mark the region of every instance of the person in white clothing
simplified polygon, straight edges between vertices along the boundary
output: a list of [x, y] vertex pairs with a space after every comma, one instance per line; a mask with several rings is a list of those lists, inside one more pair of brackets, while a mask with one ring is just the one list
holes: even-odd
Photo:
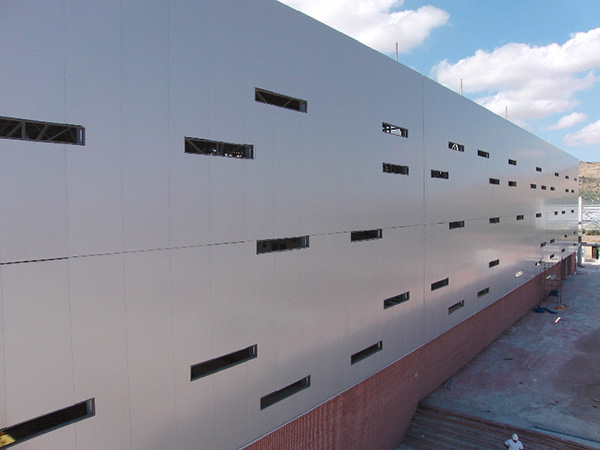
[[513, 434], [511, 439], [505, 441], [504, 444], [507, 448], [509, 450], [524, 450], [523, 444], [519, 441], [518, 436], [517, 434]]

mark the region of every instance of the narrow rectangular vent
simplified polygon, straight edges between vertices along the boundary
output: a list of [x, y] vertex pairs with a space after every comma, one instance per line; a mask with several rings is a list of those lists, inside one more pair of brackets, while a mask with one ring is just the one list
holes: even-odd
[[257, 241], [257, 254], [292, 250], [305, 248], [309, 248], [309, 236], [300, 236], [302, 237], [297, 237], [265, 240]]
[[553, 174], [557, 177], [558, 177], [561, 175], [557, 172], [556, 172]]
[[547, 189], [546, 185], [541, 185], [541, 190], [546, 190]]
[[448, 148], [456, 151], [463, 152], [465, 151], [464, 145], [459, 144], [454, 142], [448, 142]]
[[375, 344], [361, 351], [356, 353], [351, 356], [351, 366], [357, 363], [360, 361], [365, 359], [382, 350], [383, 348], [383, 344], [381, 340]]
[[500, 260], [498, 259], [494, 260], [489, 262], [489, 268], [491, 268], [499, 265], [500, 264]]
[[574, 178], [574, 181], [578, 181], [578, 179], [576, 178]]
[[409, 175], [409, 168], [408, 166], [398, 165], [387, 163], [383, 163], [383, 172], [386, 173]]
[[541, 248], [542, 246], [542, 248], [546, 246], [548, 244], [546, 242], [542, 242], [540, 245]]
[[524, 215], [517, 215], [516, 218], [517, 221], [522, 220], [524, 220]]
[[567, 175], [565, 175], [565, 179], [569, 179], [571, 178]]
[[564, 210], [560, 213], [562, 214], [565, 214], [566, 212]]
[[462, 300], [461, 301], [453, 305], [448, 308], [448, 314], [451, 314], [465, 306], [464, 305], [465, 301], [463, 300]]
[[542, 217], [542, 213], [536, 213], [536, 218], [541, 218]]
[[481, 297], [487, 295], [489, 292], [490, 288], [488, 287], [482, 290], [477, 293], [477, 297]]
[[571, 213], [574, 213], [574, 210], [571, 210]]
[[574, 193], [574, 191], [575, 190], [571, 189], [571, 193]]
[[569, 189], [565, 189], [565, 192], [568, 193], [569, 193]]
[[309, 375], [300, 380], [285, 387], [279, 390], [273, 392], [265, 396], [260, 399], [260, 409], [262, 410], [291, 396], [301, 391], [310, 387], [311, 381], [311, 376]]
[[538, 172], [542, 172], [542, 168], [540, 167], [536, 167], [536, 171]]
[[553, 191], [555, 191], [555, 187], [553, 186], [551, 186], [550, 190]]
[[535, 184], [530, 184], [530, 188], [532, 189], [536, 189], [537, 187], [537, 185]]
[[374, 229], [376, 230], [371, 230], [355, 231], [351, 232], [351, 242], [369, 240], [378, 239], [382, 239], [382, 229]]
[[488, 158], [489, 160], [489, 152], [484, 151], [480, 150], [478, 150], [477, 154], [479, 157]]
[[449, 179], [449, 172], [446, 171], [434, 170], [432, 168], [431, 173], [431, 178]]
[[453, 229], [462, 228], [465, 226], [465, 222], [463, 221], [456, 221], [454, 222], [450, 222], [449, 225], [449, 229]]
[[0, 138], [5, 139], [21, 140], [37, 142], [43, 142], [64, 144], [85, 145], [85, 130], [84, 126], [30, 120], [6, 117], [0, 117]]
[[489, 221], [490, 224], [495, 224], [500, 223], [500, 218], [498, 217], [493, 217], [495, 218], [490, 218]]
[[253, 159], [254, 155], [254, 148], [252, 145], [242, 144], [236, 144], [189, 137], [184, 137], [185, 147], [185, 153], [192, 154], [218, 156], [245, 159]]
[[564, 247], [561, 251], [561, 253], [564, 253], [565, 251]]
[[258, 88], [255, 88], [255, 100], [258, 102], [293, 110], [304, 113], [307, 113], [307, 101], [301, 99], [295, 98], [269, 91]]
[[257, 358], [257, 345], [253, 345], [241, 350], [209, 360], [191, 366], [191, 382], [198, 379], [235, 366], [251, 360]]
[[558, 211], [554, 211], [554, 215], [558, 215]]
[[410, 299], [410, 292], [408, 291], [406, 292], [401, 294], [384, 300], [384, 309], [385, 309], [398, 305], [407, 301]]
[[489, 184], [498, 185], [500, 184], [500, 180], [495, 178], [489, 178]]
[[444, 287], [449, 285], [449, 278], [446, 278], [444, 279], [431, 284], [431, 291], [433, 291]]
[[92, 398], [85, 401], [70, 406], [6, 428], [0, 429], [0, 447], [16, 445], [25, 441], [74, 423], [91, 417], [95, 415], [95, 399]]
[[515, 181], [508, 181], [508, 186], [511, 187], [517, 187], [517, 182]]
[[513, 165], [515, 166], [517, 165], [517, 161], [512, 159], [508, 159], [508, 163], [509, 165]]
[[388, 123], [382, 122], [382, 132], [406, 138], [408, 138], [408, 129], [404, 128], [394, 125]]
[[550, 243], [554, 243], [555, 241], [555, 239], [551, 239], [550, 242]]
[[549, 259], [553, 259], [555, 256], [555, 254], [551, 254], [549, 257]]

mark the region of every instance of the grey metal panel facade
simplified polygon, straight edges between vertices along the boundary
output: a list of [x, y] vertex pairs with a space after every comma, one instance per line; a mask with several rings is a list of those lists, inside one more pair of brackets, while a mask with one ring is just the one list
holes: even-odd
[[[539, 261], [554, 254], [554, 263], [575, 251], [578, 163], [574, 158], [430, 80], [275, 1], [161, 1], [149, 9], [140, 0], [96, 3], [58, 0], [28, 3], [6, 0], [0, 4], [0, 39], [11, 44], [0, 48], [1, 116], [84, 125], [85, 146], [0, 139], [0, 325], [4, 338], [0, 346], [0, 429], [91, 398], [96, 399], [96, 416], [21, 444], [24, 449], [52, 448], [58, 440], [62, 449], [239, 448], [368, 377], [469, 317], [541, 272]], [[254, 146], [254, 160], [184, 153], [184, 136]], [[257, 358], [190, 382], [190, 366], [252, 346], [258, 345]], [[307, 114], [254, 101], [256, 87], [309, 101]], [[257, 254], [257, 240], [309, 236], [309, 248]], [[260, 398], [310, 375], [310, 387], [261, 411]], [[383, 340], [383, 349], [352, 365], [350, 357]], [[381, 239], [351, 241], [351, 232], [381, 229]], [[383, 122], [408, 129], [408, 138], [382, 133]], [[383, 163], [409, 167], [408, 175], [383, 172]], [[409, 300], [384, 309], [384, 300], [409, 292]], [[430, 285], [447, 277], [449, 285], [433, 292]], [[431, 170], [448, 171], [449, 179], [431, 178]], [[448, 148], [448, 141], [464, 145], [464, 153]], [[450, 314], [448, 308], [463, 300], [465, 306]], [[464, 221], [464, 227], [449, 229], [449, 222]], [[489, 158], [477, 156], [478, 149], [489, 153]], [[32, 48], [37, 58], [24, 57]]]

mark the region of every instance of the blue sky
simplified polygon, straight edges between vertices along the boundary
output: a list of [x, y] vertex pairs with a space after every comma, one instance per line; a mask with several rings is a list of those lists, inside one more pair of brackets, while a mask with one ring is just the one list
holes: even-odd
[[464, 95], [503, 116], [508, 110], [508, 119], [584, 161], [600, 161], [600, 0], [370, 0], [279, 0], [317, 19], [394, 58], [396, 41], [400, 47], [399, 61], [404, 64], [458, 92], [462, 78]]

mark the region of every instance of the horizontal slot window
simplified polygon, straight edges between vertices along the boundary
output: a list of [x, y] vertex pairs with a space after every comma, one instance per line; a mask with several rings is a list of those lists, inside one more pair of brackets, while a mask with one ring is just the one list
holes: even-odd
[[542, 168], [540, 167], [536, 167], [536, 171], [538, 172], [542, 172]]
[[301, 391], [310, 387], [311, 381], [311, 376], [309, 375], [294, 383], [293, 383], [288, 386], [277, 391], [275, 391], [265, 396], [260, 399], [260, 409], [262, 410], [291, 396]]
[[191, 381], [198, 379], [235, 366], [251, 360], [257, 358], [257, 344], [244, 349], [222, 356], [191, 366]]
[[482, 290], [477, 293], [477, 297], [481, 297], [487, 295], [489, 292], [489, 287], [486, 287], [486, 288]]
[[83, 126], [29, 120], [23, 119], [4, 117], [0, 117], [0, 138], [5, 139], [23, 140], [28, 141], [80, 145], [85, 145], [85, 130]]
[[489, 262], [489, 268], [491, 268], [499, 265], [500, 264], [500, 260], [498, 259], [494, 260]]
[[536, 218], [541, 218], [542, 217], [542, 213], [536, 213]]
[[383, 172], [386, 173], [409, 175], [409, 168], [408, 166], [398, 165], [387, 163], [383, 163]]
[[257, 254], [292, 250], [305, 248], [309, 248], [309, 236], [300, 236], [302, 237], [297, 237], [265, 240], [257, 241]]
[[489, 178], [489, 184], [495, 185], [499, 185], [500, 184], [500, 180], [495, 178]]
[[547, 186], [545, 185], [541, 185], [541, 190], [547, 190]]
[[489, 152], [484, 151], [480, 150], [478, 150], [477, 154], [479, 157], [488, 158], [489, 160]]
[[384, 309], [385, 309], [398, 305], [407, 301], [410, 299], [410, 292], [408, 291], [406, 292], [401, 294], [384, 300]]
[[454, 142], [448, 142], [448, 148], [456, 151], [463, 152], [465, 151], [464, 145], [459, 144]]
[[351, 242], [369, 240], [378, 239], [382, 239], [382, 229], [376, 229], [374, 230], [369, 230], [357, 231], [351, 232]]
[[565, 214], [567, 212], [563, 211], [562, 210], [561, 214]]
[[537, 187], [537, 185], [535, 184], [530, 184], [530, 188], [532, 189], [536, 189]]
[[444, 279], [431, 284], [431, 291], [433, 291], [444, 287], [449, 285], [449, 278], [446, 278]]
[[569, 179], [571, 178], [567, 175], [565, 175], [565, 179]]
[[553, 259], [555, 256], [555, 254], [551, 254], [549, 257], [549, 259]]
[[431, 178], [448, 179], [449, 179], [449, 172], [446, 171], [434, 170], [432, 168], [431, 173]]
[[449, 229], [453, 229], [462, 228], [465, 226], [465, 222], [463, 221], [456, 221], [454, 222], [450, 222], [449, 225]]
[[517, 187], [517, 182], [515, 181], [508, 181], [508, 186], [511, 187]]
[[295, 98], [269, 91], [258, 88], [255, 88], [255, 100], [258, 102], [280, 107], [283, 108], [293, 110], [300, 112], [307, 113], [307, 101], [301, 99]]
[[381, 340], [375, 344], [361, 351], [356, 353], [351, 356], [351, 366], [375, 354], [383, 349], [383, 344]]
[[513, 165], [515, 166], [517, 165], [517, 161], [512, 159], [508, 159], [508, 163], [509, 165]]
[[569, 189], [565, 189], [565, 192], [568, 193], [569, 193]]
[[554, 215], [558, 215], [558, 211], [554, 211]]
[[550, 190], [553, 191], [555, 191], [555, 187], [553, 186], [551, 186]]
[[565, 251], [564, 247], [561, 251], [561, 253], [564, 253]]
[[465, 300], [461, 300], [460, 302], [456, 303], [448, 308], [448, 314], [451, 314], [460, 309], [464, 307]]
[[93, 398], [76, 404], [44, 415], [6, 428], [0, 429], [0, 447], [16, 445], [22, 442], [36, 437], [74, 423], [91, 417], [95, 415], [95, 399]]
[[554, 243], [555, 241], [555, 239], [551, 239], [550, 242], [550, 243]]
[[495, 218], [490, 218], [489, 221], [490, 224], [496, 224], [500, 223], [500, 218], [498, 217], [493, 217]]
[[225, 157], [247, 159], [253, 159], [254, 155], [254, 148], [252, 145], [228, 143], [188, 137], [185, 137], [185, 153], [191, 154], [221, 156]]
[[524, 220], [524, 215], [517, 215], [516, 218], [517, 221], [522, 220]]
[[408, 138], [408, 129], [404, 128], [394, 125], [388, 123], [382, 122], [382, 132], [406, 138]]
[[541, 248], [542, 246], [542, 248], [546, 246], [548, 244], [546, 242], [542, 242], [540, 245]]
[[574, 190], [572, 188], [570, 192], [573, 193], [574, 193]]
[[557, 172], [556, 172], [553, 174], [557, 177], [558, 177], [561, 175]]

